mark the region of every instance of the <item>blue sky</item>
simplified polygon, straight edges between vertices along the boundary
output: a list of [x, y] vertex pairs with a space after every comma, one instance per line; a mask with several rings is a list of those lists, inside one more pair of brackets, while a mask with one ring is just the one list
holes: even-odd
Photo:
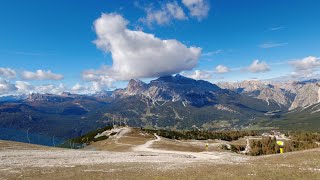
[[[188, 48], [192, 46], [201, 49], [201, 53], [183, 57], [190, 58], [196, 63], [189, 66], [167, 70], [161, 70], [157, 73], [150, 73], [153, 69], [141, 68], [147, 73], [129, 75], [126, 77], [141, 78], [147, 80], [170, 72], [175, 73], [183, 71], [184, 75], [199, 79], [205, 79], [212, 82], [223, 81], [235, 81], [256, 78], [260, 79], [317, 77], [319, 71], [320, 33], [320, 2], [312, 0], [210, 0], [173, 0], [156, 2], [152, 1], [136, 1], [102, 0], [78, 1], [52, 0], [12, 0], [0, 2], [0, 20], [2, 24], [0, 31], [0, 68], [1, 84], [12, 84], [17, 87], [16, 81], [24, 82], [33, 91], [36, 86], [47, 85], [64, 86], [69, 89], [79, 82], [79, 89], [85, 90], [92, 86], [90, 83], [100, 83], [98, 88], [106, 89], [126, 86], [125, 70], [121, 69], [115, 70], [113, 66], [114, 60], [111, 55], [123, 47], [119, 46], [117, 50], [105, 50], [94, 43], [98, 35], [94, 22], [105, 14], [115, 13], [129, 22], [125, 29], [153, 35], [161, 40], [174, 39]], [[168, 2], [181, 9], [184, 14], [172, 14], [167, 7]], [[84, 78], [84, 72], [92, 73], [100, 78]], [[201, 3], [196, 10], [188, 7], [188, 3]], [[179, 63], [165, 64], [169, 66], [176, 66], [184, 62], [182, 57], [178, 57]], [[157, 12], [164, 12], [161, 21], [155, 18]], [[15, 76], [8, 77], [7, 69], [15, 71]], [[221, 65], [226, 68], [222, 72], [216, 70], [217, 65]], [[118, 60], [123, 63], [135, 61], [126, 56], [127, 60]], [[3, 90], [3, 94], [11, 90], [16, 91], [20, 87]], [[105, 73], [101, 71], [110, 71], [110, 66], [113, 73]], [[254, 60], [259, 60], [256, 65], [253, 65]], [[111, 16], [107, 16], [105, 20], [110, 20]], [[152, 59], [149, 61], [159, 61], [159, 59]], [[147, 15], [154, 18], [148, 20]]]

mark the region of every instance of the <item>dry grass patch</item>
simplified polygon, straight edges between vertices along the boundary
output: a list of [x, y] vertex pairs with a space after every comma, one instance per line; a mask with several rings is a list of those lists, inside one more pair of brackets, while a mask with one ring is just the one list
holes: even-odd
[[140, 132], [140, 129], [136, 128], [132, 128], [131, 131], [126, 134], [125, 134], [120, 138], [112, 137], [112, 135], [109, 139], [101, 141], [91, 143], [90, 145], [84, 148], [84, 150], [92, 150], [92, 149], [96, 150], [105, 151], [124, 152], [131, 151], [132, 147], [143, 144], [152, 139], [154, 136], [146, 133]]

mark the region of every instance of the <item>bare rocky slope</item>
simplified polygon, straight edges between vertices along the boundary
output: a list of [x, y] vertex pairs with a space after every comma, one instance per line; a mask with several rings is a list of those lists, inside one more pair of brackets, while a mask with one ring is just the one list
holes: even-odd
[[277, 103], [279, 106], [283, 106], [291, 110], [295, 109], [299, 107], [304, 107], [315, 104], [320, 102], [320, 89], [319, 80], [312, 80], [300, 82], [288, 82], [284, 83], [276, 82], [269, 82], [254, 80], [249, 81], [245, 81], [232, 83], [226, 82], [222, 82], [217, 84], [222, 88], [229, 89], [239, 93], [254, 97], [268, 102], [272, 101]]

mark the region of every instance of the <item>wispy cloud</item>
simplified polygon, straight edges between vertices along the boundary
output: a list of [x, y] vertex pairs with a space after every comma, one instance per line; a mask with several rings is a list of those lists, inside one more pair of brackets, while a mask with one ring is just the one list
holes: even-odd
[[182, 3], [189, 9], [190, 13], [191, 16], [197, 18], [199, 21], [207, 17], [210, 9], [210, 4], [208, 0], [182, 0]]
[[3, 52], [10, 54], [16, 55], [29, 56], [44, 56], [49, 55], [53, 55], [56, 53], [46, 52], [41, 52], [37, 51], [39, 52], [33, 51], [17, 51], [13, 50], [13, 51], [4, 50]]
[[41, 56], [42, 54], [41, 53], [31, 52], [16, 51], [12, 52], [14, 54], [20, 55], [35, 56]]
[[267, 42], [269, 43], [264, 43], [259, 45], [260, 48], [266, 49], [278, 47], [285, 46], [289, 44], [287, 43], [281, 43]]
[[282, 26], [274, 26], [276, 27], [272, 27], [267, 30], [271, 31], [278, 31], [284, 29], [284, 27]]
[[139, 22], [149, 26], [150, 29], [154, 25], [171, 25], [173, 20], [178, 21], [188, 20], [190, 16], [190, 18], [194, 18], [200, 21], [204, 19], [208, 16], [210, 9], [210, 4], [209, 0], [182, 0], [180, 1], [174, 0], [170, 1], [160, 1], [157, 3], [144, 4], [137, 1], [133, 4], [138, 8], [144, 10], [147, 16], [139, 18]]
[[146, 8], [141, 7], [137, 2], [136, 5], [136, 6], [141, 8], [145, 10], [147, 14], [147, 16], [139, 19], [139, 21], [143, 23], [149, 25], [147, 26], [152, 27], [153, 24], [163, 25], [167, 25], [171, 23], [171, 21], [176, 20], [187, 20], [188, 18], [185, 13], [181, 6], [175, 1], [174, 2], [170, 2], [161, 4], [161, 8], [159, 9], [155, 9], [151, 6]]
[[222, 50], [215, 50], [217, 51], [213, 51], [207, 52], [202, 54], [202, 56], [207, 57], [208, 56], [212, 56], [218, 54], [220, 54], [224, 51]]

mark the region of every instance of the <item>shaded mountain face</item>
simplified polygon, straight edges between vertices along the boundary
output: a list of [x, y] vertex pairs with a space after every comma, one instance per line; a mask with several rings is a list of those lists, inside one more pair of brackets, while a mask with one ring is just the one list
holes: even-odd
[[13, 95], [8, 95], [10, 96], [0, 96], [0, 102], [18, 102], [23, 100], [26, 99], [27, 95], [15, 95], [17, 96]]
[[150, 99], [153, 103], [159, 101], [170, 101], [175, 102], [179, 101], [199, 107], [215, 104], [213, 103], [217, 101], [217, 95], [225, 93], [231, 93], [221, 89], [217, 86], [206, 81], [198, 80], [198, 81], [193, 79], [182, 76], [178, 74], [179, 75], [161, 77], [157, 79], [152, 81], [148, 84], [142, 82], [138, 80], [132, 80], [131, 79], [126, 89], [115, 91], [115, 97], [120, 97], [122, 98], [130, 96], [138, 96]]
[[288, 130], [292, 130], [301, 131], [301, 130], [320, 131], [320, 120], [319, 122], [320, 116], [320, 103], [314, 103], [316, 104], [306, 106], [304, 107], [298, 107], [293, 110], [289, 111], [289, 112], [284, 114], [278, 119], [274, 121], [272, 121], [270, 125], [274, 126], [279, 127], [282, 129]]
[[103, 113], [98, 109], [108, 104], [108, 101], [97, 98], [91, 96], [70, 94], [64, 93], [60, 95], [46, 94], [31, 94], [19, 101], [11, 102], [6, 101], [0, 102], [0, 128], [14, 129], [19, 130], [25, 130], [29, 129], [31, 133], [48, 136], [54, 135], [63, 139], [81, 135], [81, 134], [99, 127], [105, 124], [101, 118]]

